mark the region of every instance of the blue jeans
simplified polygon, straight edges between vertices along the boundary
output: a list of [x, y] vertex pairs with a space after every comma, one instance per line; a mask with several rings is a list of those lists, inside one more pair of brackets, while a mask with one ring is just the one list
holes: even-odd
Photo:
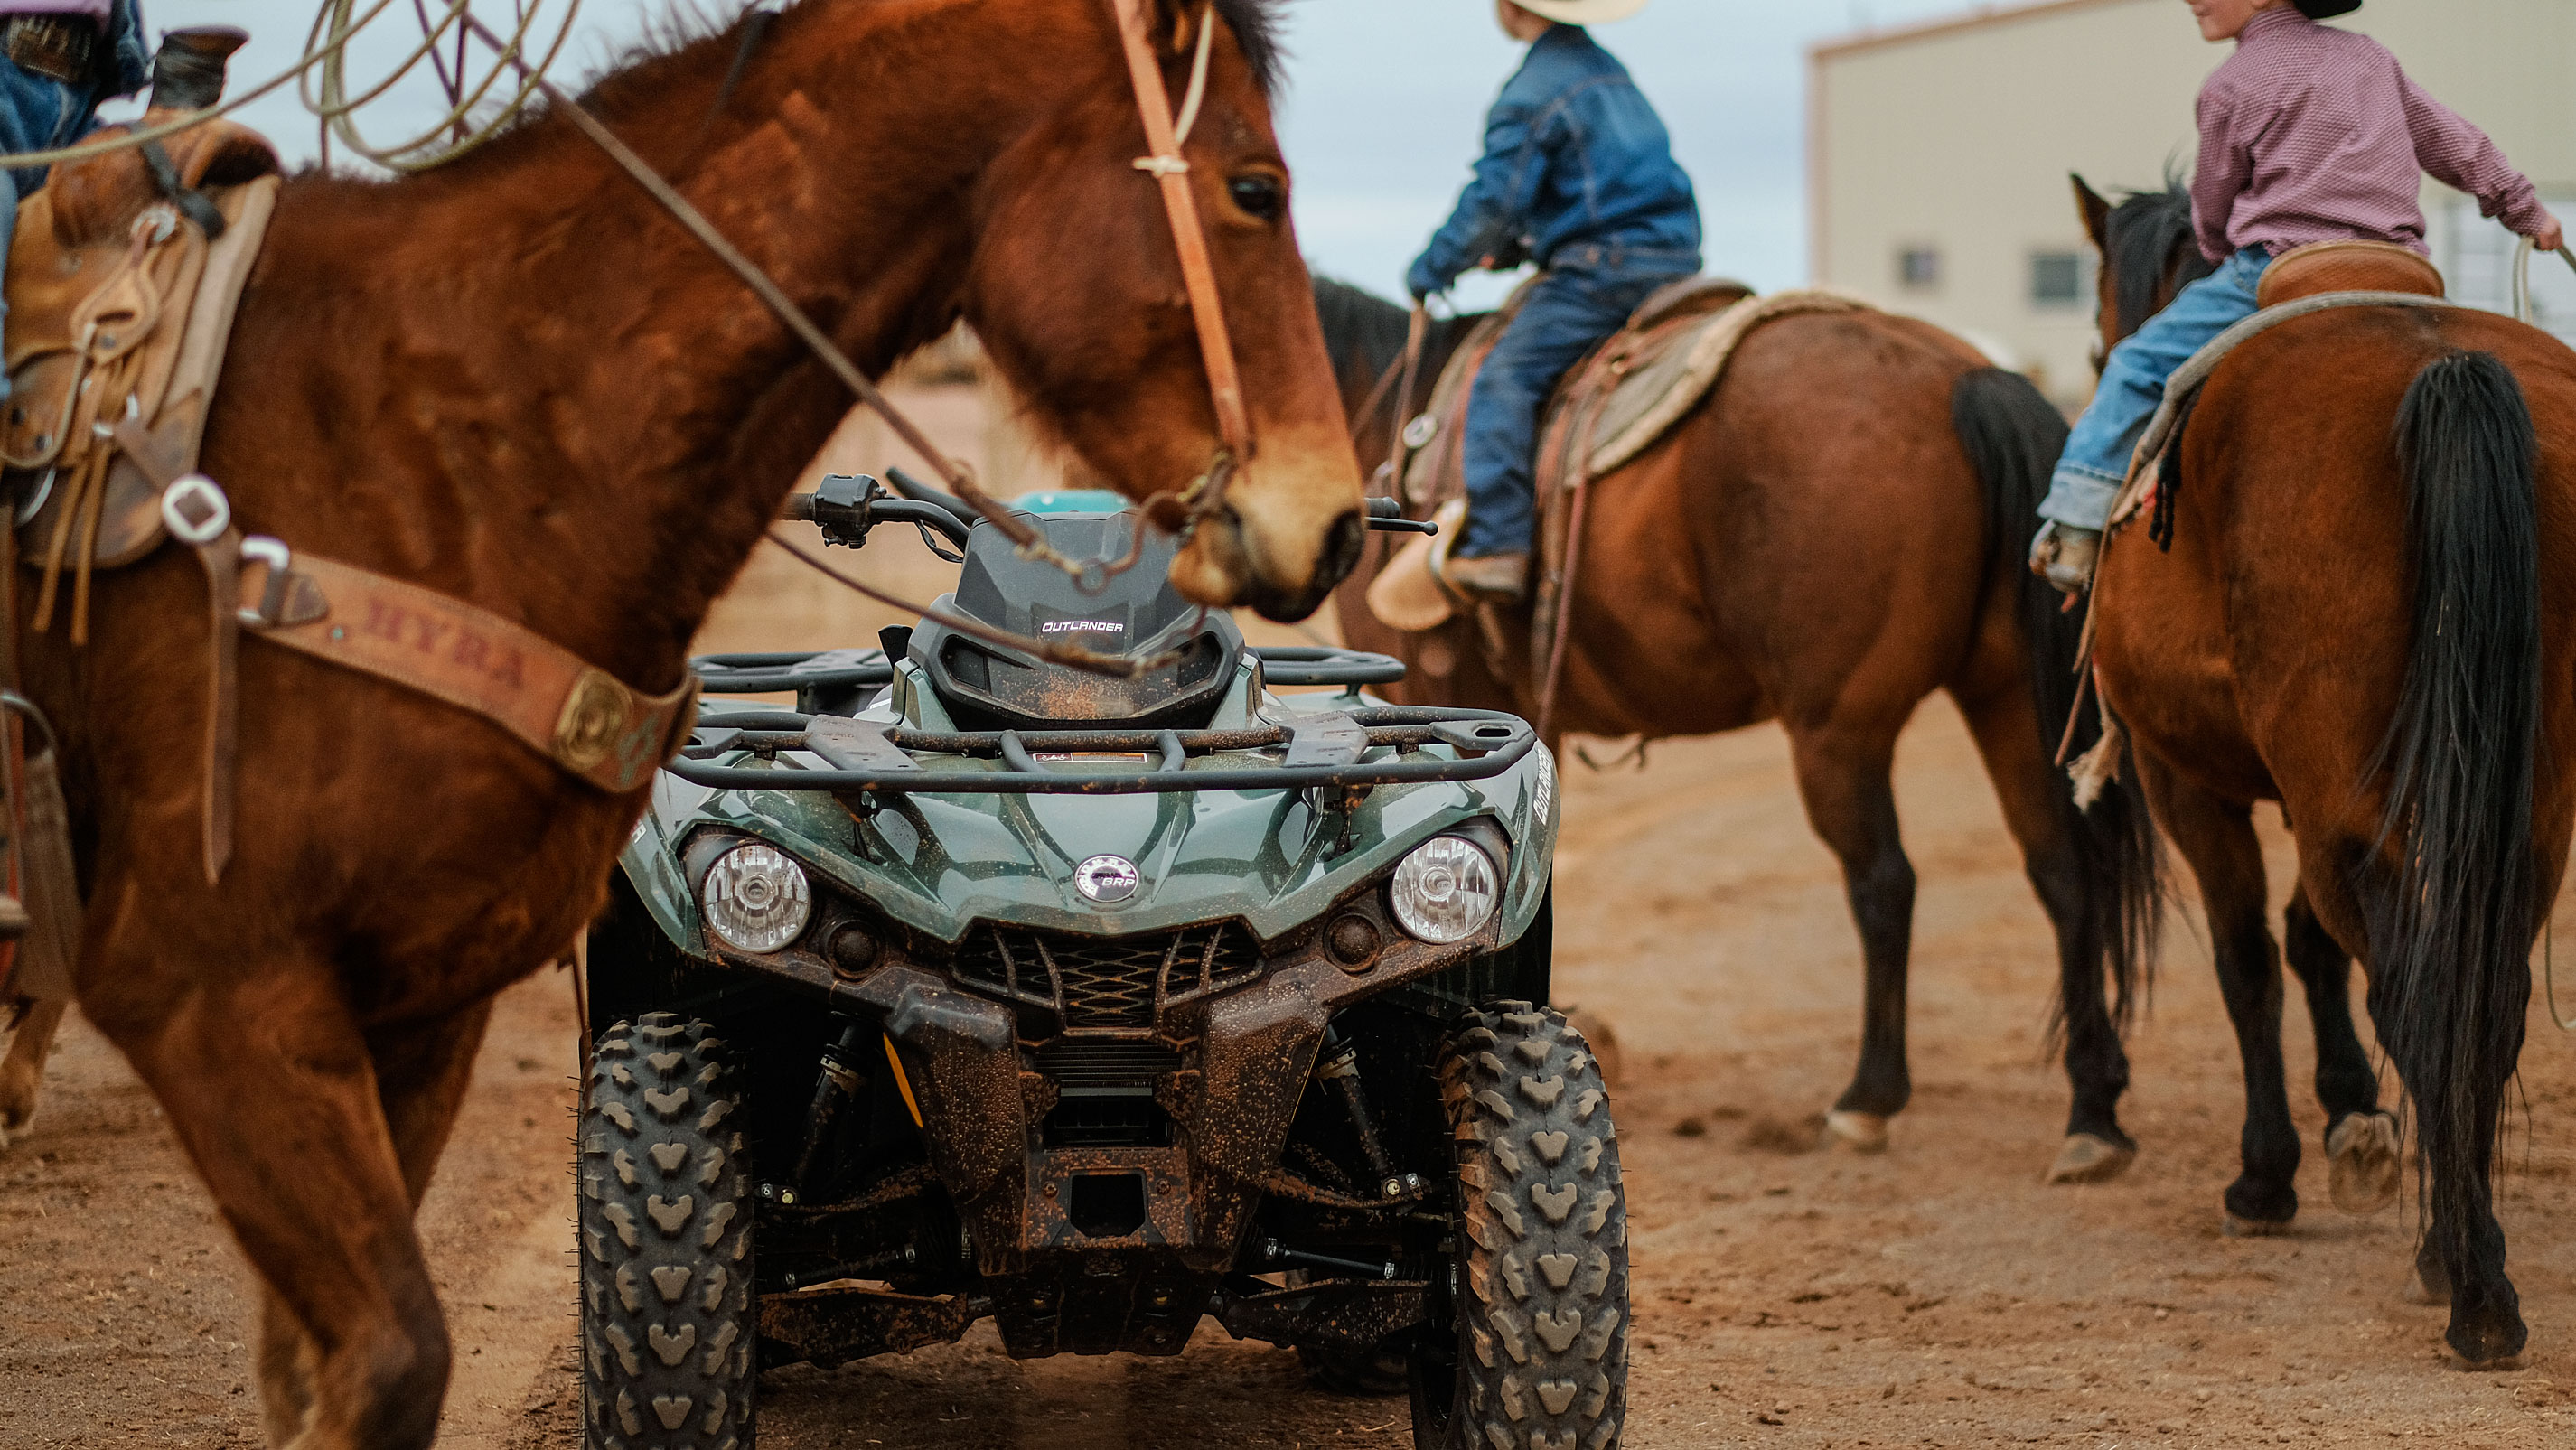
[[1529, 293], [1474, 381], [1467, 412], [1463, 467], [1470, 511], [1455, 556], [1468, 559], [1530, 550], [1534, 528], [1535, 453], [1545, 408], [1561, 378], [1593, 348], [1618, 331], [1652, 292], [1697, 269], [1679, 271], [1643, 266], [1649, 259], [1584, 246], [1556, 259]]
[[2273, 259], [2267, 250], [2256, 246], [2236, 253], [2212, 274], [2185, 287], [2170, 304], [2109, 352], [2095, 397], [2075, 426], [2039, 511], [2043, 518], [2095, 532], [2104, 528], [2138, 442], [2164, 400], [2166, 381], [2192, 356], [2230, 327], [2257, 312], [2257, 286]]
[[[76, 87], [22, 70], [14, 63], [0, 57], [0, 151], [11, 153], [52, 149], [73, 143], [95, 127], [95, 109], [101, 97], [95, 84]], [[44, 186], [47, 169], [39, 167], [0, 171], [0, 258], [5, 258], [13, 241], [19, 201]], [[9, 380], [0, 372], [0, 399], [9, 395]], [[0, 300], [0, 329], [5, 329], [6, 303]]]

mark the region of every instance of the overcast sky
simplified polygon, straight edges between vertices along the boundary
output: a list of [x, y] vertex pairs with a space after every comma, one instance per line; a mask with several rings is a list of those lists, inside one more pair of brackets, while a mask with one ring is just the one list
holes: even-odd
[[[1492, 23], [1490, 0], [1286, 0], [1292, 81], [1279, 115], [1283, 139], [1296, 177], [1298, 222], [1305, 247], [1320, 269], [1391, 295], [1400, 289], [1405, 266], [1447, 212], [1480, 146], [1482, 115], [1520, 54]], [[1640, 18], [1599, 30], [1598, 38], [1627, 62], [1674, 132], [1678, 155], [1697, 183], [1708, 234], [1708, 266], [1767, 288], [1802, 282], [1805, 256], [1803, 185], [1804, 53], [1808, 44], [1865, 27], [1906, 23], [1989, 7], [1953, 0], [1657, 0]], [[271, 75], [292, 62], [309, 30], [315, 0], [143, 0], [151, 30], [223, 22], [251, 29], [255, 41], [233, 65], [237, 86]], [[596, 69], [672, 0], [584, 0], [565, 68], [577, 78]], [[312, 159], [316, 130], [289, 91], [257, 104], [244, 119], [268, 132], [293, 161]], [[384, 37], [352, 66], [352, 85], [418, 33], [407, 5], [398, 2], [383, 19]], [[392, 139], [432, 107], [427, 82], [370, 113], [374, 133]], [[507, 16], [509, 0], [479, 0], [478, 14]], [[1461, 294], [1471, 304], [1491, 296], [1491, 282]], [[563, 0], [544, 0], [544, 14], [560, 15]]]

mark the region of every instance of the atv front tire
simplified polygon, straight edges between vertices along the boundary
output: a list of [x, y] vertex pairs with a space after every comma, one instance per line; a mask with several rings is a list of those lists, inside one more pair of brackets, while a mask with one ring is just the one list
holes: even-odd
[[1461, 1232], [1451, 1255], [1453, 1294], [1417, 1343], [1410, 1375], [1417, 1450], [1614, 1450], [1623, 1425], [1628, 1354], [1629, 1281], [1624, 1193], [1606, 1089], [1584, 1038], [1555, 1010], [1510, 1001], [1474, 1015], [1442, 1054], [1441, 1089], [1455, 1144]]
[[586, 1450], [753, 1450], [757, 1320], [752, 1273], [752, 1203], [738, 1122], [740, 1102], [729, 1093], [721, 1044], [705, 1024], [655, 1012], [609, 1028], [599, 1040], [587, 1085], [579, 1142], [581, 1309]]

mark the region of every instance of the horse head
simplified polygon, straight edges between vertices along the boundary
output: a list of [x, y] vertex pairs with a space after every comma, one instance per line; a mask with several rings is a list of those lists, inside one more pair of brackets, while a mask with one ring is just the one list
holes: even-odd
[[2092, 360], [2098, 373], [2111, 348], [2133, 333], [2189, 284], [2215, 270], [2198, 251], [2189, 190], [2179, 180], [2169, 177], [2161, 190], [2126, 192], [2116, 204], [2095, 192], [2079, 174], [2071, 177], [2079, 214], [2102, 261], [2098, 283], [2098, 323], [2100, 335]]
[[[1026, 6], [1048, 68], [1071, 78], [1043, 123], [1026, 127], [971, 184], [978, 229], [962, 309], [1041, 432], [1131, 499], [1183, 490], [1208, 470], [1224, 443], [1208, 370], [1171, 223], [1153, 177], [1136, 165], [1149, 149], [1107, 0]], [[1202, 23], [1216, 28], [1201, 100], [1182, 153], [1238, 366], [1254, 445], [1217, 505], [1198, 522], [1171, 573], [1187, 597], [1213, 605], [1245, 604], [1276, 620], [1309, 615], [1356, 562], [1361, 544], [1360, 482], [1289, 210], [1290, 179], [1270, 117], [1277, 67], [1267, 5], [1256, 0], [1156, 0], [1146, 7], [1170, 94], [1186, 113]]]

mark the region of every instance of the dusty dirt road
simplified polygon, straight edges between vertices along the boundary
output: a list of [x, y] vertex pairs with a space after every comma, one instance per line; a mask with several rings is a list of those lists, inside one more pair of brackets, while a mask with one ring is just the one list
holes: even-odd
[[[2535, 1005], [2501, 1206], [2535, 1346], [2518, 1372], [2470, 1375], [2447, 1367], [2439, 1314], [2406, 1296], [2413, 1220], [2401, 1210], [2351, 1220], [2326, 1204], [2314, 1103], [2294, 1103], [2311, 1148], [2301, 1185], [2309, 1210], [2290, 1237], [2239, 1242], [2220, 1236], [2218, 1192], [2233, 1174], [2241, 1079], [2201, 938], [2178, 921], [2154, 1006], [2133, 1043], [2137, 1083], [2125, 1116], [2145, 1155], [2120, 1183], [2054, 1191], [2037, 1184], [2063, 1124], [2063, 1078], [2040, 1054], [2053, 954], [1963, 729], [1935, 700], [1903, 743], [1898, 788], [1921, 887], [1913, 1010], [1915, 1101], [1883, 1157], [1814, 1151], [1809, 1119], [1845, 1081], [1858, 1035], [1859, 970], [1837, 870], [1805, 829], [1779, 738], [1770, 731], [1657, 746], [1646, 769], [1595, 774], [1569, 764], [1558, 927], [1560, 998], [1599, 1010], [1621, 1035], [1627, 1074], [1616, 1095], [1635, 1219], [1636, 1334], [1629, 1443], [1637, 1447], [2358, 1444], [2396, 1438], [2504, 1448], [2576, 1443], [2576, 1050]], [[0, 1448], [257, 1445], [248, 1367], [245, 1275], [150, 1101], [112, 1050], [76, 1021], [49, 1073], [45, 1113], [0, 1159]], [[1008, 1362], [986, 1331], [948, 1349], [764, 1381], [768, 1445], [804, 1447], [1397, 1447], [1410, 1443], [1402, 1403], [1310, 1394], [1289, 1355], [1206, 1331], [1182, 1359]], [[568, 1117], [575, 1050], [568, 982], [550, 971], [504, 998], [468, 1110], [422, 1219], [459, 1352], [443, 1445], [566, 1450], [579, 1444], [572, 1375]], [[708, 648], [799, 647], [869, 638], [877, 619], [765, 558], [710, 625]], [[2294, 1004], [2287, 1028], [2294, 1084], [2309, 1073], [2306, 1024]], [[972, 435], [972, 400], [943, 398], [945, 430]], [[879, 443], [860, 428], [833, 455], [873, 463]], [[881, 564], [909, 586], [937, 587], [937, 572]], [[2558, 911], [2576, 941], [2576, 899]]]

